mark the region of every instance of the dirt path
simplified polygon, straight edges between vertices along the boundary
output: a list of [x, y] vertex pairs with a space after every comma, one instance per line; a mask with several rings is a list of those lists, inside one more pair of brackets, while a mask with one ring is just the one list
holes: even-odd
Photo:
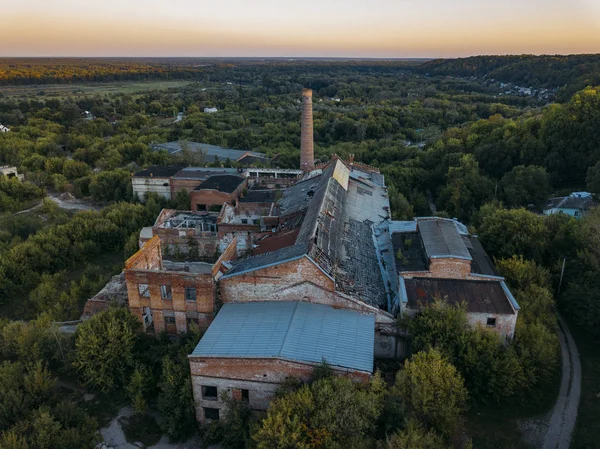
[[559, 316], [559, 326], [558, 335], [560, 344], [562, 364], [562, 376], [560, 389], [558, 399], [552, 412], [547, 433], [544, 442], [543, 449], [568, 449], [576, 420], [580, 397], [581, 387], [581, 366], [576, 344], [563, 318]]
[[18, 215], [30, 212], [35, 210], [43, 206], [43, 200], [40, 200], [37, 204], [27, 209], [16, 212], [14, 215]]
[[[105, 445], [114, 449], [138, 449], [143, 446], [141, 443], [135, 444], [128, 443], [122, 428], [119, 422], [119, 418], [132, 416], [135, 412], [128, 406], [121, 409], [113, 420], [107, 427], [100, 429], [100, 434], [102, 435]], [[195, 439], [182, 443], [169, 443], [167, 436], [163, 436], [157, 444], [149, 447], [146, 449], [196, 449], [201, 447]]]
[[79, 211], [92, 210], [98, 211], [103, 208], [85, 200], [79, 199], [69, 196], [65, 196], [65, 194], [49, 193], [47, 196], [61, 208], [65, 210]]

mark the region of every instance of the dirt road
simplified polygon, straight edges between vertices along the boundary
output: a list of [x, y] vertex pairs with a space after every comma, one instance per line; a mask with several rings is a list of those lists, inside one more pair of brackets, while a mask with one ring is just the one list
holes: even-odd
[[545, 449], [569, 449], [571, 437], [575, 425], [580, 398], [581, 386], [581, 366], [577, 348], [574, 340], [563, 318], [559, 316], [559, 328], [558, 335], [560, 344], [562, 365], [562, 376], [560, 389], [558, 399], [553, 409], [543, 447]]

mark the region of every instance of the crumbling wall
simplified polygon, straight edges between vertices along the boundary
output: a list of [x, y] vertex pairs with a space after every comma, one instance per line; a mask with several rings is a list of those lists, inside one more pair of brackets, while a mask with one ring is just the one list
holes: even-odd
[[[155, 236], [139, 251], [126, 261], [125, 276], [129, 308], [143, 323], [144, 308], [150, 308], [152, 315], [152, 319], [156, 334], [166, 330], [172, 333], [187, 331], [187, 319], [198, 320], [199, 328], [206, 329], [213, 320], [215, 308], [216, 287], [211, 273], [191, 273], [183, 271], [167, 271], [163, 269], [161, 253], [161, 245], [159, 237]], [[196, 301], [187, 301], [185, 297], [185, 287], [196, 288]], [[161, 292], [161, 286], [169, 286], [171, 290], [171, 298], [163, 298]], [[164, 317], [175, 317], [175, 323], [166, 323]], [[140, 290], [144, 290], [147, 285], [147, 294]], [[168, 328], [167, 324], [174, 324]]]
[[[241, 390], [248, 390], [248, 406], [254, 410], [266, 410], [279, 385], [289, 377], [294, 377], [307, 382], [312, 376], [315, 365], [276, 359], [210, 358], [190, 356], [190, 364], [193, 390], [197, 420], [202, 423], [206, 422], [203, 407], [214, 408], [221, 410], [221, 417], [224, 413], [225, 405], [221, 399], [222, 392], [226, 392], [232, 397], [241, 398]], [[356, 381], [366, 381], [370, 379], [370, 374], [366, 372], [340, 369], [334, 369], [333, 372], [338, 375], [345, 375]], [[216, 400], [204, 398], [202, 392], [202, 386], [217, 387], [217, 393]]]

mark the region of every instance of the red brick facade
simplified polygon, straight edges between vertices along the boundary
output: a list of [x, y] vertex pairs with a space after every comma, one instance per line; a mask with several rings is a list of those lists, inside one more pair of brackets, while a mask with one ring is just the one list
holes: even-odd
[[[206, 329], [214, 319], [216, 289], [212, 273], [193, 273], [182, 271], [168, 271], [163, 269], [159, 237], [154, 237], [139, 251], [126, 262], [125, 274], [127, 285], [129, 308], [144, 324], [149, 325], [144, 320], [144, 313], [150, 311], [155, 332], [181, 333], [187, 331], [189, 322], [194, 322], [202, 329]], [[195, 293], [195, 299], [192, 299], [191, 291]], [[189, 295], [186, 299], [186, 290]]]

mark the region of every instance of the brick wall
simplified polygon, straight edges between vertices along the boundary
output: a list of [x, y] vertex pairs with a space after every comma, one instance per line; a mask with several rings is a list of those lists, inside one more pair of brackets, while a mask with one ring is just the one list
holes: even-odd
[[[207, 328], [214, 316], [215, 306], [216, 287], [211, 273], [197, 274], [186, 272], [162, 270], [162, 264], [160, 240], [156, 235], [139, 251], [126, 261], [125, 277], [127, 285], [128, 303], [130, 310], [143, 322], [144, 308], [150, 308], [152, 315], [155, 332], [159, 333], [166, 329], [173, 333], [187, 331], [187, 319], [197, 319], [201, 328]], [[185, 287], [196, 288], [196, 301], [185, 301]], [[171, 286], [171, 299], [162, 298], [161, 286]], [[165, 316], [175, 317], [175, 323], [167, 329], [165, 322]], [[148, 287], [148, 295], [140, 294], [140, 285]]]
[[205, 180], [201, 179], [185, 179], [171, 178], [171, 192], [172, 198], [175, 198], [177, 193], [182, 190], [189, 192], [193, 191], [197, 187]]
[[[232, 202], [234, 199], [232, 195], [227, 193], [221, 192], [214, 190], [195, 190], [190, 193], [191, 209], [194, 213], [198, 211], [198, 205], [204, 205], [209, 206], [213, 205], [217, 206], [221, 205], [226, 202]], [[200, 211], [207, 210], [205, 209], [200, 209]]]
[[437, 259], [430, 259], [429, 271], [408, 272], [402, 272], [402, 276], [406, 278], [417, 277], [448, 278], [453, 279], [466, 279], [470, 277], [471, 271], [471, 261], [462, 259], [452, 258], [441, 258]]
[[143, 269], [150, 270], [162, 268], [162, 253], [160, 240], [158, 236], [155, 236], [146, 243], [143, 248], [138, 251], [125, 262], [125, 269]]
[[[247, 390], [248, 394], [249, 407], [254, 410], [266, 410], [280, 383], [289, 377], [295, 377], [305, 381], [310, 379], [314, 369], [314, 365], [288, 361], [279, 359], [206, 358], [189, 356], [197, 420], [202, 423], [206, 422], [204, 408], [219, 409], [221, 418], [225, 411], [225, 405], [221, 399], [221, 394], [225, 392], [232, 397], [242, 397], [242, 390]], [[369, 373], [350, 370], [335, 369], [334, 374], [345, 375], [356, 381], [367, 381], [370, 377]], [[202, 386], [217, 387], [217, 397], [206, 398], [203, 394]]]

